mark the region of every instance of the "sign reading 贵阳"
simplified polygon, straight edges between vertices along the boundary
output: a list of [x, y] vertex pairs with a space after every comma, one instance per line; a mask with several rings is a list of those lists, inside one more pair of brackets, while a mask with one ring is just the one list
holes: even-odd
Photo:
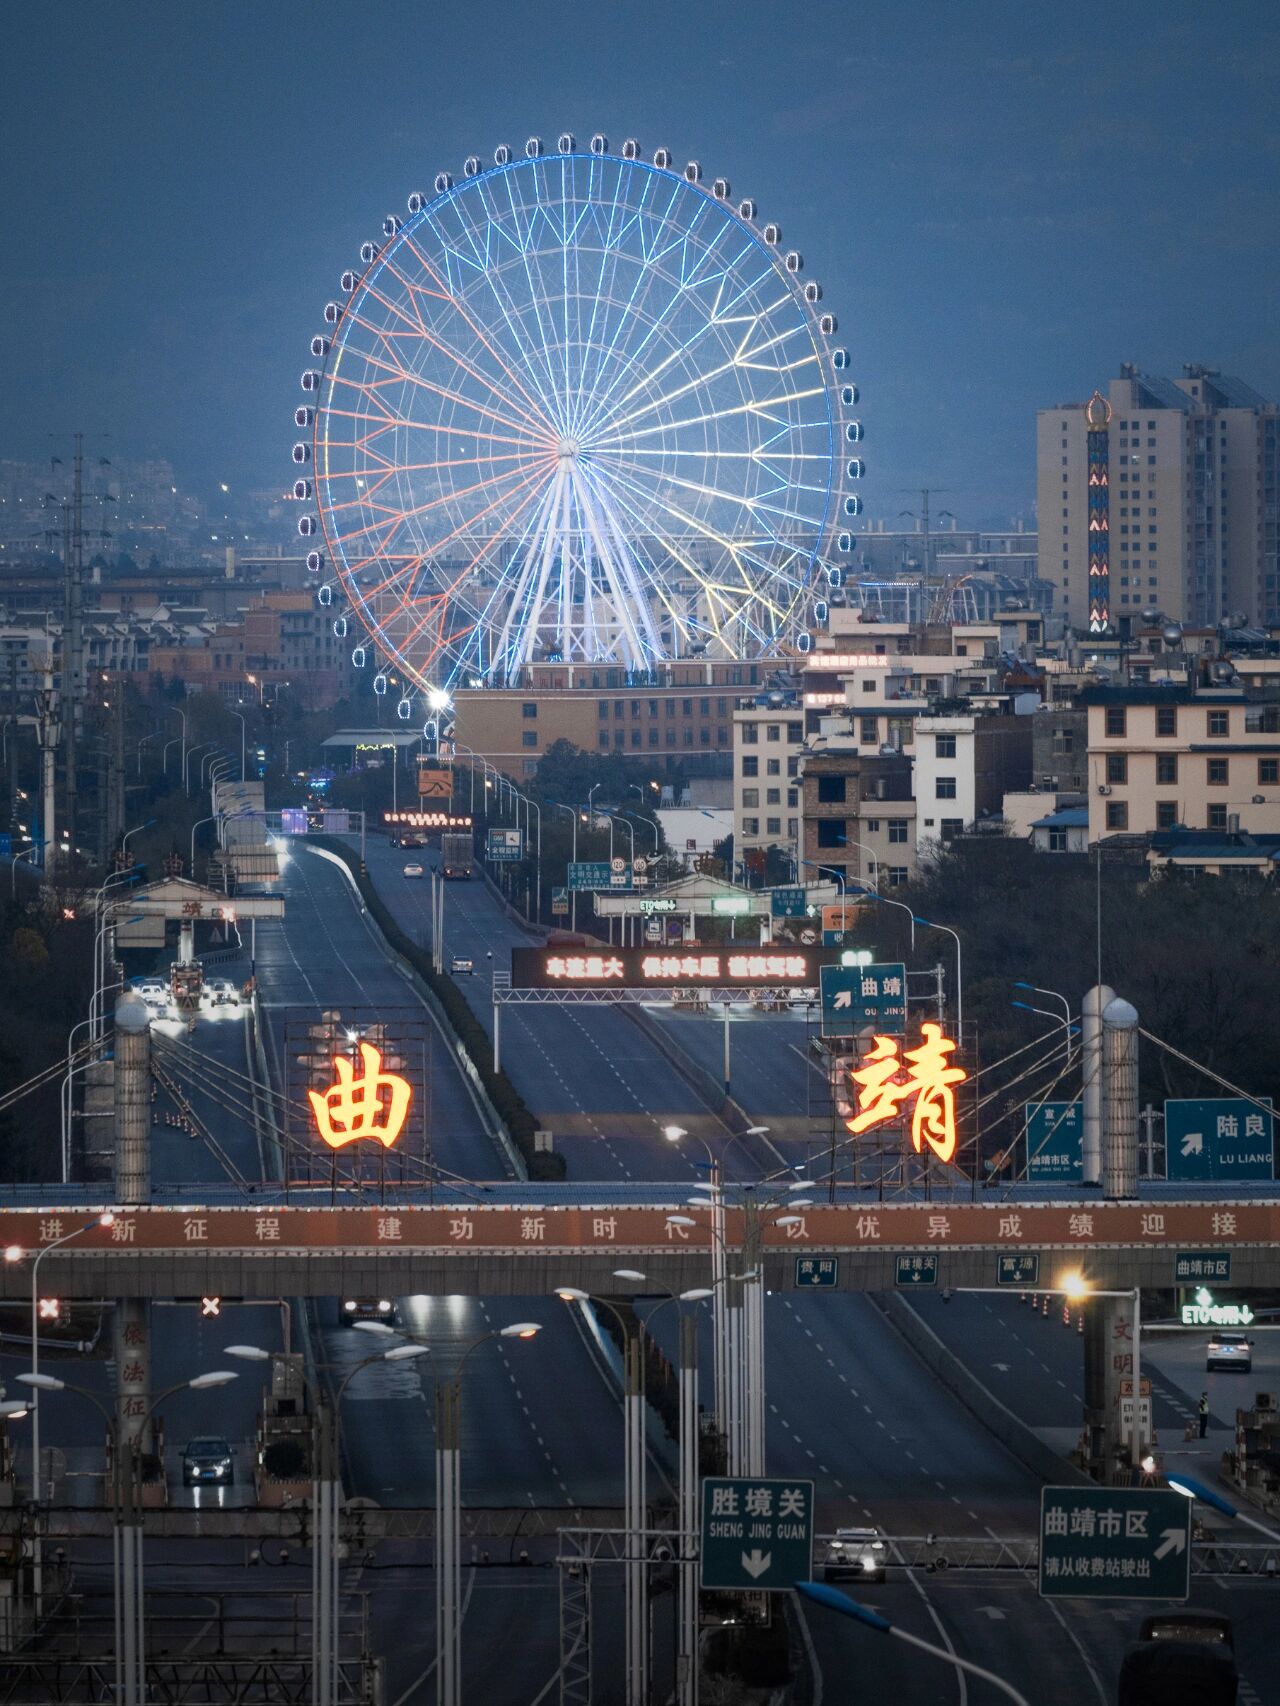
[[812, 989], [818, 985], [820, 968], [831, 956], [820, 949], [789, 947], [761, 948], [730, 945], [693, 947], [669, 952], [658, 949], [512, 948], [511, 979], [513, 988], [681, 988], [696, 987]]
[[1081, 1102], [1049, 1101], [1041, 1103], [1027, 1103], [1025, 1109], [1027, 1156], [1027, 1181], [1033, 1183], [1080, 1183], [1083, 1177], [1082, 1143], [1083, 1129]]
[[1042, 1597], [1147, 1598], [1185, 1600], [1189, 1594], [1192, 1501], [1176, 1492], [1152, 1489], [1086, 1488], [1075, 1486], [1042, 1488], [1039, 1553], [1039, 1590]]
[[707, 1477], [702, 1482], [701, 1579], [702, 1588], [759, 1591], [791, 1591], [796, 1581], [811, 1578], [814, 1504], [812, 1480]]
[[837, 1285], [839, 1269], [837, 1257], [801, 1256], [796, 1258], [795, 1273], [795, 1285], [800, 1288], [833, 1288]]
[[1166, 1173], [1169, 1180], [1188, 1181], [1272, 1180], [1273, 1175], [1274, 1115], [1265, 1111], [1240, 1097], [1191, 1100], [1165, 1100]]

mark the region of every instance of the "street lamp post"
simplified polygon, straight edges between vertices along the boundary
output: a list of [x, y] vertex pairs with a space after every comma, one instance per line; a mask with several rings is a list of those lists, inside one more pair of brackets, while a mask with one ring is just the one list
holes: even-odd
[[[571, 862], [577, 864], [577, 837], [578, 813], [576, 808], [571, 808], [555, 800], [547, 800], [555, 809], [570, 815], [572, 826]], [[570, 887], [571, 929], [576, 931], [576, 889]]]
[[206, 741], [187, 748], [184, 743], [182, 758], [182, 767], [184, 791], [190, 792], [190, 762], [195, 753], [199, 752], [214, 743]]
[[1001, 1676], [979, 1665], [899, 1627], [871, 1608], [861, 1604], [839, 1590], [823, 1582], [808, 1581], [795, 1583], [796, 1590], [811, 1601], [839, 1614], [860, 1621], [872, 1629], [892, 1636], [951, 1665], [963, 1673], [967, 1672], [989, 1683], [1019, 1706], [1031, 1706], [1026, 1698]]
[[956, 943], [957, 973], [956, 1007], [958, 1040], [963, 1040], [963, 1005], [962, 982], [961, 939], [957, 932], [949, 926], [934, 923], [913, 914], [913, 922], [923, 927], [941, 931], [950, 935]]
[[121, 848], [122, 854], [127, 854], [127, 844], [130, 837], [139, 833], [155, 824], [156, 818], [151, 818], [129, 830], [122, 836]]
[[[1063, 1059], [1064, 1071], [1070, 1061], [1071, 1047], [1071, 1036], [1074, 1029], [1079, 1029], [1073, 1025], [1069, 1009], [1065, 1016], [1060, 1017], [1051, 1010], [1038, 1007], [1022, 1000], [1014, 999], [1009, 1005], [1033, 1014], [1049, 1018], [1057, 1025], [1061, 1025], [1064, 1030], [1064, 1054]], [[1022, 984], [1015, 984], [1015, 987], [1030, 987]]]
[[[1064, 1012], [1064, 1063], [1070, 1060], [1070, 1039], [1072, 1019], [1069, 999], [1060, 992], [1034, 985], [1022, 980], [1016, 980], [1013, 987], [1046, 996], [1062, 1004]], [[1022, 1007], [1045, 1016], [1056, 1017], [1052, 1014], [1046, 1014], [1044, 1010], [1016, 1000], [1013, 1005]]]
[[228, 706], [229, 712], [241, 722], [240, 764], [240, 782], [244, 784], [245, 778], [246, 736], [246, 720], [244, 714]]
[[[180, 766], [185, 779], [187, 750], [187, 724], [186, 713], [179, 707], [171, 706], [170, 710], [172, 714], [176, 715], [180, 718], [182, 727], [180, 737], [176, 737], [181, 741]], [[167, 744], [165, 749], [166, 755], [168, 749]]]

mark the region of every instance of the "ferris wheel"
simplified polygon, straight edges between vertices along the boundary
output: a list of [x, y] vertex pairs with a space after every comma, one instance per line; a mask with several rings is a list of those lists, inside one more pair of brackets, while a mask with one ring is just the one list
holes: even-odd
[[521, 153], [500, 146], [489, 167], [470, 157], [459, 181], [443, 173], [362, 249], [312, 346], [293, 453], [310, 573], [357, 665], [373, 656], [405, 682], [400, 715], [412, 716], [415, 689], [439, 707], [455, 685], [514, 683], [533, 661], [615, 664], [638, 676], [682, 655], [743, 659], [807, 649], [808, 629], [862, 502], [849, 488], [863, 473], [849, 357], [798, 252], [721, 178], [706, 186], [697, 162], [678, 168], [664, 149], [646, 160], [633, 140], [615, 154], [598, 134], [585, 151], [563, 134], [552, 151], [530, 138]]

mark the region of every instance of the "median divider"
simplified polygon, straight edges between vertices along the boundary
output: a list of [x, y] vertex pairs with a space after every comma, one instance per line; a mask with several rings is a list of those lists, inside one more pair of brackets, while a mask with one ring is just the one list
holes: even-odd
[[1093, 1486], [1092, 1478], [1042, 1440], [1033, 1429], [1007, 1408], [940, 1339], [906, 1299], [897, 1293], [872, 1293], [868, 1295], [927, 1369], [941, 1382], [1027, 1471], [1046, 1484]]
[[429, 952], [413, 941], [396, 921], [352, 850], [335, 837], [311, 836], [307, 844], [342, 863], [389, 950], [406, 966], [439, 1018], [455, 1039], [458, 1062], [499, 1129], [494, 1133], [508, 1150], [518, 1174], [531, 1180], [558, 1181], [566, 1176], [564, 1156], [535, 1150], [534, 1135], [539, 1123], [505, 1072], [492, 1072], [492, 1043], [453, 979], [434, 970]]

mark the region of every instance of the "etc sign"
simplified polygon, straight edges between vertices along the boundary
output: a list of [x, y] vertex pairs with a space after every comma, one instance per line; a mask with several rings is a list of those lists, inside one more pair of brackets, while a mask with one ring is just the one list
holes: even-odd
[[1193, 1326], [1209, 1326], [1238, 1328], [1248, 1326], [1255, 1318], [1254, 1313], [1247, 1304], [1219, 1304], [1214, 1302], [1212, 1295], [1207, 1289], [1202, 1287], [1195, 1294], [1195, 1302], [1181, 1307], [1181, 1318], [1184, 1325]]

